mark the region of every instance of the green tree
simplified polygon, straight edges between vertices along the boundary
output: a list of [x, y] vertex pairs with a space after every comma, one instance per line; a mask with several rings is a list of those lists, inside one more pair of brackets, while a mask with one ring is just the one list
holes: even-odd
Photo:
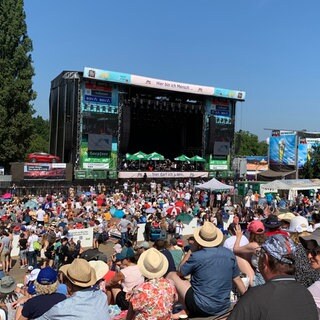
[[268, 152], [268, 147], [267, 143], [263, 141], [259, 143], [258, 136], [246, 131], [239, 130], [239, 131], [235, 133], [235, 155], [238, 156], [249, 156], [253, 155], [260, 156], [266, 156]]
[[49, 122], [48, 120], [44, 120], [41, 116], [37, 116], [37, 117], [32, 118], [33, 126], [33, 132], [31, 136], [31, 141], [27, 153], [38, 152], [48, 152], [49, 148], [49, 128], [50, 130]]
[[34, 112], [31, 101], [35, 99], [36, 95], [32, 88], [32, 79], [34, 72], [31, 56], [32, 46], [32, 42], [27, 33], [27, 28], [25, 20], [24, 4], [23, 0], [0, 0], [0, 164], [3, 164], [7, 170], [10, 162], [24, 159], [27, 150], [30, 144], [33, 128], [32, 116]]
[[310, 159], [309, 158], [303, 167], [303, 168], [299, 170], [299, 178], [307, 179], [311, 179], [320, 178], [320, 146], [318, 145], [314, 145], [316, 146], [312, 146], [312, 155]]

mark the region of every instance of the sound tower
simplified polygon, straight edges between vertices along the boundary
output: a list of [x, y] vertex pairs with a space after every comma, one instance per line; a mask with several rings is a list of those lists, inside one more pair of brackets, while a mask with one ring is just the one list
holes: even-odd
[[215, 117], [211, 116], [209, 119], [209, 130], [208, 137], [207, 141], [206, 154], [213, 154], [214, 148], [214, 141], [215, 135], [214, 137], [215, 129]]

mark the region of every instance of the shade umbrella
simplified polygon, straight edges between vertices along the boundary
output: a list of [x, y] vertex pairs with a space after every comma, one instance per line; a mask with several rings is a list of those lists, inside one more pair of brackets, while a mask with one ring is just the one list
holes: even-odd
[[5, 194], [1, 196], [1, 198], [6, 199], [11, 199], [12, 198], [12, 194], [10, 193], [5, 193]]
[[175, 202], [175, 206], [182, 208], [186, 205], [185, 204], [183, 200], [179, 200]]
[[141, 160], [147, 160], [147, 154], [143, 153], [145, 152], [139, 151], [137, 152], [132, 155], [131, 154], [130, 160], [140, 161]]
[[34, 209], [32, 208], [38, 207], [38, 203], [36, 201], [32, 200], [28, 200], [24, 205], [24, 208], [28, 208], [27, 207]]
[[166, 213], [172, 216], [174, 216], [179, 215], [182, 211], [182, 209], [180, 207], [176, 206], [171, 206], [166, 209]]
[[183, 161], [181, 162], [185, 161], [183, 162], [190, 161], [190, 158], [183, 154], [178, 157], [174, 158], [175, 161]]
[[189, 215], [191, 214], [184, 213], [180, 213], [182, 214], [177, 215], [175, 219], [176, 221], [178, 220], [182, 220], [180, 221], [184, 224], [188, 224], [193, 220], [193, 216]]
[[164, 156], [156, 152], [154, 152], [152, 153], [147, 155], [147, 160], [159, 161], [163, 161], [165, 159]]
[[132, 155], [130, 153], [126, 153], [125, 157], [127, 161], [128, 160], [131, 160]]
[[197, 162], [205, 162], [207, 161], [203, 158], [197, 155], [196, 155], [192, 157], [191, 156], [190, 161]]

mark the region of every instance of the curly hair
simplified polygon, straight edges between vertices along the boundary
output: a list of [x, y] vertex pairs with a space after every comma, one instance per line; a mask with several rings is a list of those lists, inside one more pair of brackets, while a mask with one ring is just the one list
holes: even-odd
[[36, 292], [41, 295], [49, 295], [55, 293], [58, 287], [59, 283], [58, 281], [54, 282], [53, 284], [47, 285], [43, 285], [35, 281]]

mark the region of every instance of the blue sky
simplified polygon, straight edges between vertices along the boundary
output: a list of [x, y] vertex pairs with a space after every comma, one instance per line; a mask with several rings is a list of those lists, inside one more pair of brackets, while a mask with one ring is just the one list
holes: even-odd
[[246, 101], [237, 105], [237, 129], [247, 130], [258, 135], [261, 140], [266, 138], [270, 133], [263, 128], [298, 129], [319, 130], [320, 110], [319, 106], [320, 96], [320, 47], [319, 43], [320, 25], [319, 21], [320, 1], [312, 0], [303, 2], [295, 0], [197, 0], [163, 0], [159, 1], [145, 0], [110, 1], [102, 0], [87, 1], [83, 0], [57, 0], [53, 1], [33, 0], [25, 0], [25, 8], [29, 35], [33, 41], [34, 50], [32, 54], [35, 68], [34, 89], [39, 93], [34, 105], [38, 115], [48, 118], [48, 111], [50, 82], [63, 70], [82, 70], [86, 66], [169, 80], [213, 86], [223, 88], [244, 90], [247, 94]]

